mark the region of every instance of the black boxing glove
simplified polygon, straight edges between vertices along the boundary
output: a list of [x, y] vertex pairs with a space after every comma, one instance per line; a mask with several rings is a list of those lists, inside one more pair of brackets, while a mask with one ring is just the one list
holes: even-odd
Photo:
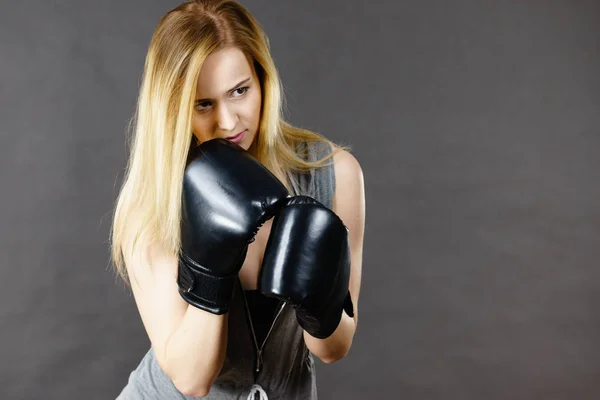
[[348, 230], [339, 217], [331, 210], [313, 198], [306, 196], [295, 196], [287, 199], [274, 218], [266, 248], [259, 277], [259, 289], [265, 295], [286, 301], [294, 307], [299, 325], [312, 336], [321, 339], [329, 337], [336, 329], [340, 322], [344, 309], [349, 316], [354, 317], [352, 302], [349, 291], [350, 265], [350, 255]]
[[224, 139], [214, 139], [203, 143], [191, 151], [183, 179], [181, 233], [181, 248], [179, 254], [178, 281], [179, 293], [189, 304], [214, 314], [223, 314], [228, 312], [236, 277], [244, 262], [249, 244], [253, 241], [260, 226], [276, 212], [277, 204], [288, 196], [288, 190], [268, 169], [237, 144]]

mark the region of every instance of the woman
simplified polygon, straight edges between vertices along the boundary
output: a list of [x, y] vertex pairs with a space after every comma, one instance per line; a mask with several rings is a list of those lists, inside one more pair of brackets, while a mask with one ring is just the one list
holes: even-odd
[[[327, 364], [343, 358], [349, 352], [357, 324], [365, 211], [363, 177], [359, 163], [346, 149], [336, 146], [321, 135], [291, 126], [282, 119], [282, 92], [278, 74], [269, 52], [268, 40], [259, 24], [245, 8], [235, 1], [198, 0], [184, 3], [167, 13], [156, 27], [148, 52], [136, 111], [130, 157], [124, 182], [117, 200], [111, 234], [112, 256], [117, 272], [131, 286], [135, 301], [152, 346], [130, 377], [118, 399], [178, 399], [200, 397], [211, 399], [264, 398], [317, 398], [313, 354]], [[177, 260], [181, 250], [182, 182], [193, 149], [225, 138], [251, 155], [294, 195], [308, 195], [332, 210], [347, 228], [350, 278], [347, 286], [354, 312], [343, 312], [335, 329], [324, 338], [315, 337], [302, 328], [295, 307], [286, 307], [285, 301], [261, 293], [259, 280], [267, 243], [273, 226], [273, 219], [266, 221], [247, 248], [226, 313], [214, 313], [194, 306], [184, 299]]]

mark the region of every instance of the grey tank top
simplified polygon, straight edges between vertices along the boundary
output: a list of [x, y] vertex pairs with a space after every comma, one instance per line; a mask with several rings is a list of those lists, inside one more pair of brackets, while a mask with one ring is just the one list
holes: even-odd
[[[293, 307], [281, 302], [261, 350], [257, 346], [249, 315], [249, 308], [239, 280], [235, 286], [229, 314], [228, 339], [226, 357], [222, 370], [214, 382], [209, 393], [201, 399], [317, 399], [316, 374], [313, 357], [304, 342], [303, 331], [297, 323]], [[191, 400], [199, 398], [182, 395], [157, 363], [153, 349], [150, 348], [135, 370], [131, 372], [127, 384], [116, 400]], [[304, 194], [312, 197], [332, 209], [335, 186], [335, 177], [333, 165], [330, 161], [327, 166], [297, 175], [300, 187], [293, 187], [294, 194]], [[323, 143], [311, 143], [308, 147], [307, 159], [313, 162], [332, 152], [330, 146]], [[257, 363], [260, 364], [260, 372], [256, 372]]]

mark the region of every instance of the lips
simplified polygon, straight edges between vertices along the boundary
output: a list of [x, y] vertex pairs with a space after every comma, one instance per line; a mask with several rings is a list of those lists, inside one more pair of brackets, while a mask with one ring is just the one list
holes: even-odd
[[236, 135], [228, 137], [226, 139], [236, 143], [239, 143], [244, 138], [246, 131], [247, 130], [244, 130]]

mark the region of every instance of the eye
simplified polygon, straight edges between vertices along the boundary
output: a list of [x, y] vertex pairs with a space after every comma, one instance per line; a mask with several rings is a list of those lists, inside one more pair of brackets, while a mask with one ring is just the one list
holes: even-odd
[[[237, 93], [236, 92], [240, 93], [239, 96], [233, 96], [235, 97], [239, 97], [243, 95], [248, 91], [249, 87], [250, 86], [243, 86], [245, 87], [241, 87], [234, 90], [233, 93]], [[241, 94], [240, 92], [241, 90]]]
[[[207, 100], [208, 101], [197, 102], [195, 105], [195, 109], [200, 112], [202, 112], [206, 111], [212, 106], [212, 102]], [[232, 93], [232, 97], [241, 97], [247, 93], [250, 88], [250, 86], [244, 86], [233, 90], [231, 93]]]
[[196, 109], [199, 111], [205, 111], [211, 104], [211, 102], [209, 101], [202, 101], [204, 102], [200, 102], [196, 103]]

